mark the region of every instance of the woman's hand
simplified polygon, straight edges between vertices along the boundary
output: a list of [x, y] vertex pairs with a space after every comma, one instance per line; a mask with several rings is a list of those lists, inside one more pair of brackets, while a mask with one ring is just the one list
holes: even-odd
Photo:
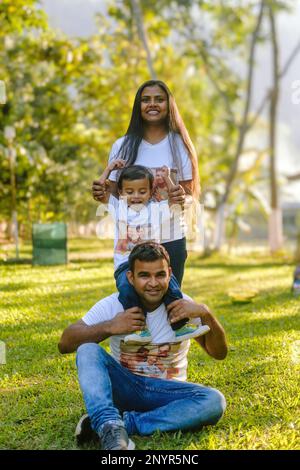
[[107, 194], [109, 188], [109, 184], [106, 180], [104, 184], [102, 183], [98, 180], [97, 180], [93, 182], [92, 189], [92, 193], [94, 200], [98, 201], [102, 201], [106, 194]]
[[184, 205], [185, 199], [185, 192], [183, 188], [179, 183], [178, 185], [174, 185], [169, 191], [169, 200], [170, 204], [177, 204]]

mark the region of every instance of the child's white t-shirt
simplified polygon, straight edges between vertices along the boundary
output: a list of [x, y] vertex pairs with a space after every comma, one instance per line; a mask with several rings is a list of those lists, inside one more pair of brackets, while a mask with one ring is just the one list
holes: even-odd
[[[125, 335], [116, 335], [110, 337], [110, 351], [113, 358], [118, 362], [135, 374], [160, 378], [175, 379], [183, 381], [187, 378], [187, 356], [190, 345], [190, 341], [174, 342], [175, 334], [170, 325], [168, 319], [165, 305], [162, 303], [154, 312], [147, 312], [146, 323], [152, 337], [152, 343], [143, 345], [139, 344], [129, 344], [124, 342]], [[86, 325], [90, 326], [107, 321], [111, 320], [119, 313], [123, 312], [124, 308], [118, 299], [118, 293], [114, 293], [96, 303], [87, 313], [82, 319]], [[196, 324], [201, 324], [200, 318], [192, 320]], [[183, 298], [187, 300], [193, 300], [184, 293]]]
[[[136, 160], [134, 164], [138, 165], [142, 165], [153, 171], [154, 179], [154, 186], [158, 184], [160, 199], [165, 199], [167, 192], [165, 188], [155, 182], [159, 179], [158, 175], [161, 167], [166, 166], [171, 169], [171, 176], [174, 176], [175, 183], [182, 181], [192, 180], [192, 164], [183, 142], [180, 136], [176, 134], [177, 146], [181, 163], [182, 171], [175, 167], [174, 160], [172, 154], [168, 134], [163, 140], [155, 144], [151, 144], [143, 139], [140, 143]], [[161, 227], [161, 242], [163, 243], [180, 239], [184, 237], [187, 229], [183, 212], [179, 210], [177, 213], [172, 213], [170, 228]], [[109, 164], [115, 159], [126, 136], [122, 136], [113, 145], [109, 157]], [[110, 173], [109, 179], [112, 181], [117, 181], [120, 170], [116, 170]]]
[[136, 211], [127, 205], [126, 200], [118, 199], [111, 195], [108, 202], [108, 210], [114, 221], [115, 228], [114, 247], [114, 268], [115, 270], [123, 263], [127, 261], [130, 253], [137, 244], [147, 241], [161, 242], [160, 234], [161, 232], [160, 228], [162, 224], [166, 224], [170, 223], [170, 208], [167, 200], [159, 202], [152, 200], [142, 207], [141, 211]]

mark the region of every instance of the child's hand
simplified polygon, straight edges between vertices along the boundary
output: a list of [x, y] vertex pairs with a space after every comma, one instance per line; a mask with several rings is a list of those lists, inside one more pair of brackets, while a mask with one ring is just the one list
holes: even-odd
[[101, 186], [104, 191], [108, 183], [107, 182], [107, 177], [104, 173], [99, 179], [98, 183], [99, 185], [100, 186]]
[[101, 176], [99, 180], [99, 184], [103, 187], [106, 183], [107, 179], [112, 171], [115, 170], [122, 168], [125, 166], [125, 161], [123, 160], [117, 159], [119, 160], [115, 160], [108, 165]]
[[124, 168], [125, 164], [125, 161], [120, 159], [116, 159], [118, 160], [114, 160], [110, 165], [109, 164], [107, 168], [111, 173], [111, 171], [119, 169]]
[[171, 173], [171, 171], [169, 167], [165, 166], [164, 166], [160, 168], [159, 173], [162, 178], [166, 181], [170, 177]]

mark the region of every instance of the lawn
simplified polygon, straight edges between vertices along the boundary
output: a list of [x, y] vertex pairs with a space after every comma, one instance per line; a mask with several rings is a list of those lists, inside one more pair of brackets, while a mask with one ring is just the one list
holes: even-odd
[[[299, 430], [299, 381], [300, 347], [299, 328], [300, 298], [294, 298], [290, 292], [293, 265], [290, 258], [271, 258], [261, 253], [236, 257], [225, 255], [201, 259], [197, 253], [189, 255], [183, 286], [184, 291], [197, 301], [209, 304], [227, 332], [229, 352], [224, 362], [210, 359], [193, 341], [189, 355], [189, 380], [218, 388], [227, 398], [227, 410], [222, 420], [215, 426], [192, 433], [157, 433], [148, 438], [134, 437], [137, 449], [300, 449]], [[44, 267], [32, 267], [30, 263], [30, 247], [25, 245], [21, 252], [24, 261], [17, 265], [4, 260], [13, 253], [10, 249], [0, 257], [0, 339], [6, 343], [7, 363], [0, 366], [0, 449], [76, 449], [74, 430], [79, 417], [84, 413], [84, 405], [77, 380], [74, 354], [61, 356], [56, 346], [64, 328], [81, 317], [97, 300], [115, 291], [110, 243], [87, 239], [70, 241], [70, 263], [66, 266]], [[253, 288], [260, 292], [250, 304], [232, 304], [227, 294], [234, 287]]]

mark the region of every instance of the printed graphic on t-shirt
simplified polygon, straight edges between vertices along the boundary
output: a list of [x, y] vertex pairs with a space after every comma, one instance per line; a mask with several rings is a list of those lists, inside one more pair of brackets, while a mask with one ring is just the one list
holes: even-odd
[[[115, 247], [115, 252], [123, 255], [127, 253], [130, 253], [135, 246], [140, 243], [151, 240], [151, 224], [137, 225], [130, 225], [128, 224], [126, 228], [126, 238], [119, 238]], [[121, 231], [118, 232], [121, 234]]]
[[[168, 198], [168, 190], [167, 185], [162, 175], [162, 167], [158, 167], [156, 168], [151, 168], [151, 170], [154, 176], [153, 189], [153, 196], [155, 200], [159, 202], [163, 200], [167, 200]], [[170, 177], [174, 184], [178, 183], [177, 182], [177, 170], [175, 169], [170, 169]]]
[[147, 345], [133, 344], [129, 344], [122, 341], [120, 343], [120, 361], [121, 365], [136, 374], [151, 377], [170, 379], [175, 379], [179, 377], [182, 367], [181, 361], [186, 354], [186, 342], [178, 343], [146, 344]]

